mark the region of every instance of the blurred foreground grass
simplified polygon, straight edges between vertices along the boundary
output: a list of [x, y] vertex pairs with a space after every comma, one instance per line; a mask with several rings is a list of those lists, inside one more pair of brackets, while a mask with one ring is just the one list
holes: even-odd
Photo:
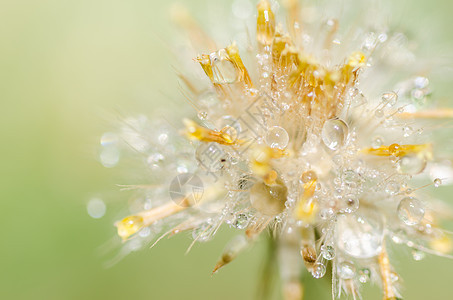
[[[160, 91], [173, 91], [176, 83], [170, 64], [171, 60], [163, 44], [153, 32], [165, 37], [169, 30], [166, 13], [167, 3], [152, 0], [110, 1], [90, 0], [59, 0], [23, 1], [0, 2], [0, 112], [1, 154], [0, 196], [1, 200], [0, 299], [252, 299], [259, 276], [260, 263], [265, 251], [262, 242], [214, 277], [209, 274], [229, 234], [226, 230], [211, 243], [197, 245], [188, 256], [183, 254], [191, 239], [184, 235], [163, 242], [152, 250], [144, 250], [129, 256], [112, 268], [106, 270], [101, 264], [106, 260], [95, 251], [115, 234], [112, 224], [117, 212], [108, 209], [105, 218], [96, 221], [87, 215], [85, 205], [90, 196], [116, 193], [119, 178], [115, 171], [102, 168], [95, 158], [98, 136], [111, 125], [108, 115], [120, 109], [123, 114], [146, 111], [150, 112], [161, 97]], [[420, 262], [409, 262], [408, 253], [395, 253], [397, 267], [405, 281], [407, 299], [449, 299], [452, 291], [453, 262], [430, 256]], [[453, 6], [447, 0], [427, 2], [415, 1], [422, 6], [414, 8], [414, 21], [428, 14], [438, 19], [438, 27], [447, 29], [432, 34], [452, 41], [453, 32], [448, 30], [448, 12]], [[311, 281], [315, 287], [319, 287], [328, 299], [329, 287], [325, 283]], [[189, 7], [200, 8], [205, 1], [191, 1]], [[447, 195], [450, 189], [441, 187], [440, 191]], [[322, 299], [317, 291], [315, 299]]]

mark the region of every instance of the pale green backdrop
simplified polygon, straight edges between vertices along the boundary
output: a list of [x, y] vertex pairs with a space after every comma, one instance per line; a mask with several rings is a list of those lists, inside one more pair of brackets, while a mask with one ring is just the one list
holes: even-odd
[[[171, 32], [167, 17], [168, 1], [149, 0], [0, 0], [0, 213], [0, 299], [253, 299], [265, 250], [264, 242], [257, 245], [215, 276], [209, 274], [230, 232], [221, 232], [213, 242], [196, 246], [188, 256], [183, 255], [191, 239], [184, 235], [163, 241], [158, 247], [132, 254], [112, 268], [103, 268], [105, 258], [97, 252], [115, 233], [112, 223], [119, 213], [121, 195], [115, 185], [123, 178], [113, 170], [103, 168], [95, 159], [101, 133], [109, 129], [117, 111], [125, 115], [141, 112], [151, 112], [162, 96], [162, 91], [175, 95], [176, 78], [170, 66], [173, 62], [159, 36], [164, 37]], [[421, 262], [412, 262], [405, 253], [394, 253], [397, 268], [405, 280], [405, 299], [452, 299], [453, 261], [429, 256]], [[423, 42], [439, 41], [434, 50], [441, 50], [453, 40], [451, 13], [453, 2], [446, 0], [408, 1], [409, 18], [400, 23], [405, 24], [424, 22], [430, 26], [424, 28], [432, 38]], [[85, 210], [88, 198], [99, 196], [110, 198], [106, 216], [98, 220], [90, 218]], [[329, 299], [329, 285], [324, 282], [311, 280], [309, 293], [318, 295], [310, 299]], [[207, 0], [196, 0], [187, 4], [200, 19]], [[365, 299], [380, 299], [375, 288], [365, 294]], [[438, 192], [447, 195], [453, 190], [442, 187]], [[232, 3], [222, 0], [221, 5]]]

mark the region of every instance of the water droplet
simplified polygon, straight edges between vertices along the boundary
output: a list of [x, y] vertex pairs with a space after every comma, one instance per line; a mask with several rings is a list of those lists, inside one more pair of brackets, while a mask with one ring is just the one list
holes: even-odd
[[389, 93], [384, 93], [382, 96], [382, 103], [389, 107], [394, 106], [396, 103], [398, 99], [398, 95], [394, 92], [387, 92]]
[[365, 268], [360, 270], [359, 271], [359, 280], [361, 283], [365, 283], [369, 282], [371, 275], [371, 273], [369, 269]]
[[442, 180], [440, 178], [436, 178], [435, 180], [434, 178], [434, 186], [437, 187], [441, 186], [442, 184]]
[[336, 254], [335, 252], [335, 248], [333, 246], [329, 245], [322, 245], [321, 248], [321, 253], [323, 257], [327, 260], [331, 260], [335, 258]]
[[375, 116], [378, 118], [382, 118], [384, 115], [384, 111], [381, 109], [377, 109], [375, 112]]
[[87, 207], [87, 211], [89, 215], [93, 218], [98, 219], [104, 216], [106, 211], [106, 206], [104, 202], [101, 199], [97, 198], [93, 198], [88, 202]]
[[158, 137], [158, 142], [160, 145], [164, 145], [168, 143], [169, 137], [168, 139], [168, 134], [166, 133], [161, 133]]
[[404, 242], [405, 238], [405, 233], [401, 230], [399, 230], [394, 233], [393, 233], [392, 237], [392, 241], [396, 244], [402, 244]]
[[413, 250], [412, 253], [413, 259], [416, 261], [420, 261], [425, 258], [425, 253], [423, 251], [417, 250]]
[[356, 273], [354, 264], [351, 262], [350, 262], [344, 261], [346, 262], [342, 262], [338, 265], [337, 270], [338, 276], [342, 279], [346, 280], [354, 278]]
[[249, 222], [249, 218], [248, 217], [246, 214], [238, 214], [236, 217], [235, 222], [234, 220], [233, 227], [234, 227], [238, 229], [242, 229], [246, 228]]
[[345, 183], [349, 184], [353, 183], [357, 183], [359, 180], [360, 179], [358, 174], [355, 171], [351, 170], [348, 170], [344, 171], [342, 178]]
[[238, 136], [238, 132], [237, 131], [234, 127], [227, 125], [221, 129], [220, 134], [223, 139], [229, 143], [232, 143], [236, 141]]
[[211, 234], [210, 225], [207, 223], [205, 223], [196, 228], [192, 231], [192, 235], [193, 239], [199, 242], [203, 242], [208, 241], [212, 238]]
[[107, 168], [111, 168], [117, 165], [119, 161], [120, 157], [120, 153], [119, 149], [115, 146], [109, 146], [102, 149], [102, 150], [99, 157], [100, 161], [103, 166]]
[[423, 89], [427, 87], [428, 87], [429, 83], [429, 79], [425, 77], [419, 76], [414, 79], [414, 84], [416, 88]]
[[411, 98], [417, 103], [422, 104], [424, 102], [425, 98], [425, 91], [421, 89], [413, 89], [411, 92]]
[[212, 64], [213, 79], [214, 83], [223, 84], [230, 84], [236, 82], [238, 79], [239, 73], [238, 75], [238, 70], [231, 60], [230, 60], [228, 55], [225, 49], [221, 49], [218, 51], [210, 54], [211, 66]]
[[144, 227], [146, 228], [141, 229], [138, 234], [141, 237], [148, 237], [150, 235], [151, 231], [149, 227]]
[[343, 212], [348, 213], [352, 213], [356, 211], [359, 207], [359, 201], [356, 196], [352, 194], [348, 194], [348, 195], [342, 197], [340, 207], [340, 211]]
[[322, 209], [319, 213], [320, 218], [325, 220], [328, 219], [333, 216], [334, 212], [332, 208], [325, 208], [327, 209]]
[[378, 37], [379, 42], [384, 43], [388, 38], [387, 34], [385, 33], [381, 33]]
[[309, 171], [304, 172], [301, 177], [301, 181], [304, 183], [307, 183], [317, 179], [317, 175], [316, 174], [313, 170], [309, 170]]
[[325, 275], [326, 271], [326, 266], [323, 264], [319, 262], [313, 266], [313, 270], [312, 273], [313, 277], [317, 279], [321, 278]]
[[400, 190], [400, 184], [398, 182], [391, 180], [386, 185], [385, 190], [387, 194], [393, 195], [397, 194]]
[[140, 216], [129, 216], [115, 224], [117, 228], [118, 234], [123, 240], [127, 240], [130, 236], [134, 234], [143, 227], [143, 218]]
[[154, 167], [158, 167], [158, 164], [162, 162], [166, 158], [160, 153], [156, 152], [148, 156], [147, 160], [145, 161], [147, 162], [149, 166]]
[[338, 249], [355, 258], [369, 258], [377, 256], [381, 253], [384, 234], [383, 223], [381, 215], [371, 211], [366, 215], [346, 214], [341, 214], [337, 216], [337, 223], [336, 238]]
[[408, 137], [413, 134], [414, 131], [412, 127], [408, 126], [404, 126], [406, 127], [403, 127], [403, 135], [404, 137]]
[[397, 275], [395, 272], [391, 272], [390, 277], [390, 278], [392, 282], [393, 283], [397, 282], [399, 279], [398, 273]]
[[401, 221], [408, 225], [414, 225], [420, 223], [424, 217], [425, 211], [424, 206], [422, 202], [416, 198], [412, 197], [404, 197], [400, 202], [397, 209], [398, 215]]
[[199, 111], [198, 114], [198, 118], [201, 120], [206, 120], [208, 115], [209, 114], [205, 111]]
[[401, 174], [414, 175], [421, 173], [425, 168], [427, 163], [426, 159], [423, 156], [419, 155], [412, 154], [408, 154], [400, 158], [397, 162], [397, 169]]
[[284, 128], [277, 126], [272, 126], [268, 131], [266, 135], [266, 143], [272, 148], [285, 149], [288, 144], [289, 140], [289, 136], [287, 132]]
[[321, 135], [324, 143], [327, 147], [333, 150], [337, 150], [345, 144], [348, 133], [348, 128], [347, 124], [343, 121], [339, 119], [330, 119], [325, 122], [323, 126]]
[[383, 144], [383, 139], [380, 137], [375, 137], [372, 142], [371, 144], [372, 148], [376, 149], [377, 148], [381, 147]]

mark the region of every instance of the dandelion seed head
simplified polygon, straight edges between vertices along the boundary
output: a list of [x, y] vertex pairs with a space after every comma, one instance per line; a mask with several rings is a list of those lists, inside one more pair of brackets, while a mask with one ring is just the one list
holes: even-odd
[[[436, 207], [416, 183], [414, 179], [427, 180], [435, 187], [452, 182], [438, 174], [452, 174], [451, 164], [444, 166], [445, 157], [437, 157], [435, 149], [441, 146], [432, 138], [436, 121], [453, 117], [451, 110], [435, 107], [429, 101], [432, 91], [430, 82], [421, 65], [417, 70], [416, 58], [405, 35], [391, 29], [377, 17], [370, 2], [360, 17], [354, 3], [344, 2], [350, 9], [339, 15], [334, 1], [327, 5], [300, 7], [297, 0], [284, 1], [279, 13], [286, 13], [287, 27], [280, 23], [276, 2], [262, 0], [257, 3], [255, 29], [248, 29], [249, 39], [246, 45], [214, 41], [181, 7], [172, 13], [177, 23], [184, 27], [196, 53], [193, 68], [202, 69], [204, 80], [180, 74], [184, 92], [194, 111], [188, 112], [179, 129], [158, 125], [158, 121], [141, 118], [127, 120], [120, 133], [124, 143], [144, 157], [144, 166], [156, 176], [150, 176], [150, 185], [139, 189], [145, 194], [153, 194], [141, 211], [116, 222], [118, 234], [123, 240], [142, 238], [149, 242], [159, 228], [164, 236], [190, 231], [194, 242], [210, 241], [222, 225], [238, 229], [238, 235], [226, 247], [213, 272], [228, 264], [267, 230], [272, 230], [278, 254], [285, 294], [300, 295], [300, 272], [307, 272], [316, 278], [324, 277], [328, 269], [332, 268], [334, 296], [346, 293], [357, 297], [360, 286], [370, 281], [379, 282], [386, 300], [399, 297], [397, 275], [387, 254], [388, 243], [412, 248], [415, 260], [420, 260], [426, 251], [441, 255], [451, 250], [451, 240], [438, 226], [441, 216], [436, 215]], [[234, 1], [231, 12], [240, 20], [251, 17], [250, 2]], [[105, 134], [101, 143], [105, 150], [113, 145], [118, 152], [118, 143], [111, 134]], [[110, 167], [117, 163], [107, 152], [104, 165]]]

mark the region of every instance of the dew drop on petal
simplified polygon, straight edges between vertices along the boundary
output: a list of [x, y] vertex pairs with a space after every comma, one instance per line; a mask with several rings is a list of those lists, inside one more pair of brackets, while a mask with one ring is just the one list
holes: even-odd
[[301, 177], [301, 181], [304, 183], [308, 183], [309, 182], [317, 179], [317, 175], [316, 174], [313, 170], [309, 170], [309, 171], [304, 172]]
[[348, 134], [348, 128], [347, 124], [343, 121], [339, 119], [330, 119], [325, 122], [323, 126], [321, 134], [324, 144], [329, 148], [333, 150], [337, 150], [344, 145]]
[[359, 200], [356, 196], [352, 194], [350, 194], [343, 196], [341, 199], [340, 210], [343, 212], [348, 213], [352, 213], [356, 211], [359, 207]]
[[403, 135], [404, 137], [408, 137], [412, 135], [414, 131], [412, 127], [408, 126], [404, 126], [406, 127], [403, 127]]
[[372, 142], [371, 144], [372, 148], [376, 149], [377, 148], [381, 147], [383, 144], [384, 143], [382, 138], [380, 137], [375, 137]]
[[435, 180], [434, 178], [434, 186], [437, 187], [441, 186], [442, 184], [442, 180], [440, 178], [436, 178]]
[[429, 79], [425, 77], [419, 76], [414, 79], [414, 84], [416, 88], [423, 89], [427, 87], [428, 87], [429, 83]]
[[335, 258], [336, 254], [335, 252], [335, 248], [333, 246], [329, 245], [323, 245], [321, 248], [321, 253], [323, 257], [327, 260], [331, 260]]
[[284, 149], [288, 144], [289, 140], [289, 136], [286, 130], [283, 128], [279, 126], [272, 126], [268, 131], [265, 138], [266, 142], [271, 148]]
[[221, 129], [220, 133], [222, 137], [223, 138], [230, 143], [232, 143], [237, 140], [238, 134], [237, 130], [233, 127], [228, 125]]
[[139, 236], [144, 238], [149, 236], [151, 232], [150, 228], [148, 227], [144, 227], [146, 228], [141, 229], [138, 234]]
[[234, 220], [233, 227], [234, 227], [238, 229], [242, 229], [246, 228], [249, 222], [249, 218], [248, 217], [246, 214], [238, 214], [236, 217], [235, 222]]
[[102, 199], [97, 198], [93, 198], [88, 202], [87, 207], [87, 211], [89, 215], [93, 218], [98, 219], [104, 216], [106, 211], [106, 206]]
[[322, 278], [326, 273], [326, 266], [323, 264], [319, 262], [313, 266], [312, 274], [314, 278], [319, 279], [317, 278]]
[[412, 252], [412, 256], [415, 261], [420, 261], [425, 258], [425, 253], [423, 251], [417, 250], [413, 250]]
[[425, 169], [427, 162], [425, 158], [419, 155], [409, 154], [400, 158], [397, 162], [397, 169], [399, 173], [404, 174], [411, 175], [415, 175], [420, 173]]
[[369, 269], [365, 268], [360, 270], [359, 269], [358, 275], [359, 273], [359, 282], [364, 283], [365, 283], [369, 282], [371, 275], [371, 273]]
[[350, 262], [344, 261], [339, 264], [337, 268], [337, 273], [340, 278], [346, 280], [351, 279], [355, 277], [356, 271], [354, 266], [352, 262]]
[[389, 93], [384, 93], [382, 96], [382, 103], [390, 107], [395, 105], [398, 99], [398, 95], [394, 92], [387, 92]]
[[225, 49], [222, 49], [218, 51], [211, 54], [210, 57], [212, 68], [213, 75], [213, 79], [214, 83], [221, 84], [228, 84], [233, 83], [237, 81], [239, 76], [238, 71], [236, 67], [230, 59], [229, 59]]
[[206, 120], [208, 115], [209, 114], [205, 111], [199, 111], [197, 116], [199, 116], [197, 117], [201, 120]]
[[397, 182], [392, 180], [388, 182], [385, 187], [385, 192], [391, 195], [394, 195], [400, 191], [400, 184]]
[[381, 109], [377, 109], [375, 112], [376, 119], [377, 118], [382, 118], [384, 115], [384, 111]]
[[192, 238], [198, 242], [204, 242], [208, 241], [212, 238], [209, 224], [205, 223], [196, 228], [192, 231]]
[[397, 209], [398, 217], [407, 225], [414, 225], [420, 223], [424, 217], [425, 213], [424, 205], [421, 201], [416, 198], [412, 197], [404, 197], [400, 202]]
[[382, 244], [384, 236], [384, 228], [382, 218], [381, 216], [370, 211], [367, 215], [347, 214], [342, 214], [338, 215], [337, 222], [336, 238], [338, 249], [355, 258], [369, 258], [374, 257], [380, 254], [382, 249]]
[[104, 167], [109, 168], [115, 167], [118, 163], [120, 158], [120, 152], [118, 148], [114, 146], [108, 146], [101, 150], [101, 152], [99, 158], [101, 163]]
[[390, 278], [392, 282], [393, 283], [397, 282], [399, 279], [398, 273], [397, 275], [395, 272], [391, 272], [390, 277]]

